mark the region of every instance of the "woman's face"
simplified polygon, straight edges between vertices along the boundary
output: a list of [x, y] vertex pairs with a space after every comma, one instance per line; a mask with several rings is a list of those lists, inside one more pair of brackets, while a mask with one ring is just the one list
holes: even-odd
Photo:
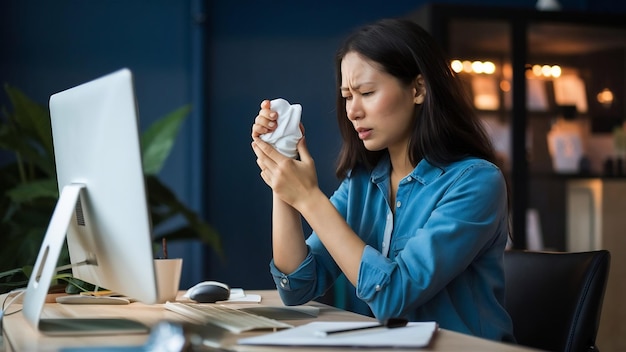
[[416, 89], [414, 85], [406, 86], [393, 76], [381, 70], [377, 63], [367, 59], [355, 52], [350, 52], [344, 56], [341, 65], [341, 94], [346, 100], [346, 113], [359, 137], [363, 141], [365, 148], [371, 151], [377, 151], [388, 148], [391, 153], [407, 148], [411, 132], [410, 128], [416, 106], [415, 103]]

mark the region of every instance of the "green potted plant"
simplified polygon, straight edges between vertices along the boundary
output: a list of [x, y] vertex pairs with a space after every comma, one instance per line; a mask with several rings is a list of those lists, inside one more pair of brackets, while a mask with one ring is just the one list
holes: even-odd
[[[0, 117], [0, 152], [5, 155], [0, 155], [0, 293], [26, 285], [58, 197], [49, 111], [43, 106], [31, 100], [15, 87], [5, 86], [5, 90], [13, 109], [3, 108]], [[170, 240], [196, 239], [205, 243], [218, 254], [223, 255], [218, 233], [196, 213], [179, 200], [176, 196], [157, 176], [170, 153], [181, 125], [190, 110], [190, 106], [184, 106], [157, 120], [140, 135], [144, 171], [151, 218], [155, 232], [155, 247], [165, 239]], [[81, 283], [72, 278], [70, 273], [59, 273], [56, 279], [69, 283], [67, 287], [70, 291]], [[175, 218], [183, 218], [185, 222], [172, 230], [168, 225], [164, 231], [162, 225]], [[59, 261], [59, 266], [68, 263], [69, 257], [65, 249]]]

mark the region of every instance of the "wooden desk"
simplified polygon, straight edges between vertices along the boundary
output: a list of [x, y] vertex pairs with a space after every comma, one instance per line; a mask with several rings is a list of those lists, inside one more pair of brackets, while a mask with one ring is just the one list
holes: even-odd
[[[41, 334], [28, 324], [20, 312], [12, 315], [4, 317], [3, 329], [4, 347], [5, 351], [56, 351], [63, 347], [94, 346], [117, 346], [140, 345], [146, 341], [148, 334], [132, 335], [106, 336], [54, 337]], [[129, 305], [65, 305], [50, 303], [45, 305], [41, 318], [74, 317], [122, 317], [135, 319], [151, 326], [162, 320], [184, 321], [181, 315], [164, 309], [162, 305], [147, 305], [136, 303]], [[531, 351], [519, 346], [499, 343], [442, 329], [434, 337], [432, 346], [422, 351], [463, 351], [467, 350], [488, 352], [493, 351], [502, 352]], [[288, 348], [253, 346], [240, 346], [235, 343], [239, 338], [258, 335], [268, 332], [252, 332], [240, 334], [232, 334], [218, 328], [208, 328], [209, 339], [228, 349], [239, 351], [319, 351], [319, 348]], [[315, 320], [334, 321], [370, 321], [374, 319], [315, 302], [309, 304], [320, 308], [319, 317], [308, 320], [292, 320], [287, 322], [293, 325], [301, 325]], [[262, 305], [279, 306], [283, 305], [275, 291], [248, 291], [262, 296]], [[20, 308], [20, 304], [15, 304], [10, 307], [9, 312]], [[372, 352], [388, 350], [367, 349]], [[339, 348], [335, 351], [347, 351]], [[236, 306], [247, 306], [242, 304]]]

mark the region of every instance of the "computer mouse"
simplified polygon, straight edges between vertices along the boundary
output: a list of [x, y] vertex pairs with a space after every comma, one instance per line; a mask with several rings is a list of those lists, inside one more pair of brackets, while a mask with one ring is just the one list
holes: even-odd
[[226, 284], [220, 282], [214, 281], [206, 281], [197, 284], [187, 290], [185, 296], [199, 303], [215, 303], [216, 301], [220, 301], [227, 300], [230, 295], [230, 287]]

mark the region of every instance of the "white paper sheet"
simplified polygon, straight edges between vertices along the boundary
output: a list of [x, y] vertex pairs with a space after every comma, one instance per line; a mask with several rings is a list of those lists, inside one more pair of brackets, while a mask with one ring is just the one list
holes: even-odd
[[338, 329], [352, 328], [369, 325], [376, 325], [376, 322], [313, 322], [308, 324], [274, 333], [237, 340], [240, 345], [249, 345], [300, 346], [334, 346], [367, 347], [387, 347], [418, 348], [428, 346], [437, 328], [437, 322], [411, 322], [406, 327], [394, 328], [379, 328], [329, 335], [325, 337], [321, 337], [316, 334], [320, 331], [326, 331]]
[[260, 303], [262, 299], [260, 295], [256, 294], [246, 294], [242, 288], [230, 288], [230, 294], [229, 299], [224, 301], [219, 301], [219, 303]]

